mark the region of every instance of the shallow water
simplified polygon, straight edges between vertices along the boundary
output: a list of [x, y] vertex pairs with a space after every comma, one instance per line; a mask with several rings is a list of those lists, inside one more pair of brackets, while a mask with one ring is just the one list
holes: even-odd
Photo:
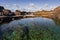
[[[15, 39], [14, 37], [11, 38], [11, 35], [13, 35], [14, 36], [12, 33], [18, 31], [17, 33], [21, 32], [20, 33], [24, 33], [24, 31], [22, 32], [23, 28], [27, 27], [29, 29], [29, 35], [31, 40], [37, 40], [37, 39], [40, 40], [40, 39], [42, 40], [43, 39], [43, 40], [56, 40], [56, 39], [59, 40], [60, 39], [60, 27], [54, 22], [54, 20], [51, 19], [48, 19], [48, 18], [24, 18], [25, 19], [15, 20], [9, 23], [6, 23], [6, 24], [1, 25], [1, 27], [0, 27], [0, 34], [1, 36], [4, 35], [4, 34], [7, 35], [7, 34], [10, 35], [10, 36], [7, 36], [7, 37], [5, 36], [6, 38], [9, 39], [9, 38], [7, 38], [7, 37], [10, 37], [11, 40], [12, 40], [12, 38]], [[19, 39], [19, 40], [23, 40], [16, 37], [17, 39], [16, 40]], [[32, 37], [31, 35], [33, 35]], [[40, 35], [39, 37], [38, 35]], [[42, 34], [39, 33], [42, 33]], [[4, 33], [2, 34], [2, 33]], [[18, 35], [16, 34], [16, 35]], [[43, 35], [41, 36], [41, 35]], [[4, 39], [3, 37], [2, 37]], [[25, 30], [25, 29], [24, 29]], [[6, 33], [6, 34], [5, 33]], [[10, 35], [11, 34], [11, 35]], [[20, 34], [19, 34], [20, 35]], [[21, 37], [20, 38], [21, 38]]]

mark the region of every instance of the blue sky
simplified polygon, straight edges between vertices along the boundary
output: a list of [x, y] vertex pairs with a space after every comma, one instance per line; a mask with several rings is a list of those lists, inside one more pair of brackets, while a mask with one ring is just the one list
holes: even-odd
[[9, 9], [13, 11], [17, 9], [23, 11], [23, 10], [26, 11], [32, 11], [45, 10], [49, 10], [53, 9], [58, 6], [60, 6], [60, 0], [0, 0], [0, 5], [6, 7], [4, 8]]

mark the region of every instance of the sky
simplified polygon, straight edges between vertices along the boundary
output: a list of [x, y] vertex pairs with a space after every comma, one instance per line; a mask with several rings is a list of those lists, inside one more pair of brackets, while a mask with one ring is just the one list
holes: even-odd
[[5, 9], [10, 9], [11, 11], [18, 10], [16, 9], [23, 11], [34, 11], [47, 10], [51, 10], [57, 7], [58, 6], [60, 6], [60, 0], [0, 0], [0, 6], [4, 6]]

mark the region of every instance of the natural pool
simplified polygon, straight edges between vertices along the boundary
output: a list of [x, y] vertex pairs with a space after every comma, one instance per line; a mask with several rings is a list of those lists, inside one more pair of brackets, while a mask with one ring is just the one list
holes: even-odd
[[15, 20], [9, 23], [6, 23], [0, 26], [0, 40], [60, 40], [60, 26], [57, 24], [56, 23], [54, 20], [46, 18], [23, 18], [25, 19]]

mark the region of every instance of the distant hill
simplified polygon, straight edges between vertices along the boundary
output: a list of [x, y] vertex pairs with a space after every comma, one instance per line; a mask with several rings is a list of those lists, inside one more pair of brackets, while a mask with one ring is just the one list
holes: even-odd
[[55, 8], [54, 11], [60, 11], [60, 6], [59, 6]]
[[55, 9], [48, 11], [45, 10], [39, 11], [34, 12], [33, 15], [45, 17], [51, 18], [55, 18], [60, 19], [60, 6], [56, 7]]

